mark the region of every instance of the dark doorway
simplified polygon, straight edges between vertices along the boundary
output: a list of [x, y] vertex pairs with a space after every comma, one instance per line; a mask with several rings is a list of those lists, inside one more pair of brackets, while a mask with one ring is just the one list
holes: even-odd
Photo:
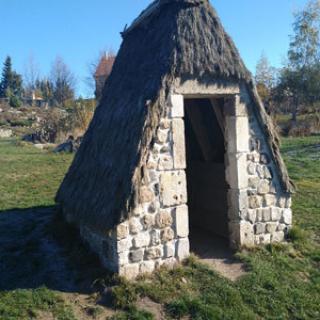
[[[224, 134], [223, 99], [185, 99], [185, 121], [186, 143], [188, 203], [189, 209], [190, 231], [190, 240], [191, 248], [196, 254], [200, 254], [198, 246], [203, 247], [198, 242], [209, 242], [209, 237], [223, 238], [228, 239], [227, 196], [227, 192], [228, 188], [225, 177], [225, 143]], [[218, 239], [217, 242], [227, 242], [222, 239]]]

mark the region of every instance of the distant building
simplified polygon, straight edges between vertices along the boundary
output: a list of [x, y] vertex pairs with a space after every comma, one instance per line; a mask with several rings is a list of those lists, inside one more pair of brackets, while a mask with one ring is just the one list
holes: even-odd
[[100, 100], [104, 86], [105, 83], [107, 79], [111, 73], [113, 65], [115, 60], [115, 56], [112, 54], [107, 54], [107, 53], [102, 56], [100, 61], [97, 67], [96, 71], [94, 75], [96, 88], [95, 91], [95, 95], [97, 100]]

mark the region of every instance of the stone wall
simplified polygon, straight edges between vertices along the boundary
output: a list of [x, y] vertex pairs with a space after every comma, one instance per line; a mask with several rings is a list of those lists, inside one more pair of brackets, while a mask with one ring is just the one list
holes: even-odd
[[[106, 267], [128, 278], [135, 278], [138, 274], [151, 272], [162, 265], [172, 266], [189, 255], [189, 219], [187, 201], [185, 137], [184, 122], [184, 101], [182, 95], [171, 95], [166, 107], [165, 115], [161, 120], [155, 140], [149, 153], [146, 165], [143, 169], [143, 177], [142, 186], [138, 193], [138, 204], [130, 214], [130, 219], [122, 223], [107, 235], [101, 236], [86, 228], [81, 228], [82, 235], [99, 255]], [[229, 186], [228, 195], [228, 205], [229, 237], [232, 247], [256, 245], [279, 241], [283, 241], [292, 221], [291, 204], [290, 197], [282, 193], [275, 165], [271, 158], [271, 154], [261, 127], [256, 118], [246, 91], [242, 90], [240, 94], [234, 94], [225, 99], [224, 111], [225, 123], [226, 155], [225, 154], [226, 178]]]

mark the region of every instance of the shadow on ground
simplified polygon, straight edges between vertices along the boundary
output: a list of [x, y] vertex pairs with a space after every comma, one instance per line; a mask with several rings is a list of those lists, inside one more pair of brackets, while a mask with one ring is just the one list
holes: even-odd
[[[61, 240], [71, 242], [70, 235], [70, 230], [66, 229], [60, 228], [57, 234], [52, 233], [52, 227], [55, 223], [55, 207], [37, 207], [28, 209], [3, 211], [0, 212], [0, 290], [29, 289], [33, 289], [42, 286], [63, 292], [78, 292], [88, 293], [91, 289], [91, 282], [94, 281], [92, 269], [99, 269], [97, 259], [90, 254], [86, 257], [85, 261], [81, 260], [82, 265], [77, 266], [73, 258], [76, 257], [80, 260], [84, 247], [80, 241], [72, 244], [68, 243], [64, 247], [57, 237], [64, 238]], [[83, 266], [89, 262], [90, 266]], [[87, 272], [82, 272], [85, 267]], [[91, 273], [91, 277], [87, 276]]]

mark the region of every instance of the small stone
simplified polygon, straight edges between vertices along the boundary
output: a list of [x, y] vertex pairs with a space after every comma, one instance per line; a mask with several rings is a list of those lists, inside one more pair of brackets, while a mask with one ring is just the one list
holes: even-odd
[[281, 208], [285, 208], [286, 204], [286, 198], [284, 197], [279, 197], [278, 200], [278, 206]]
[[142, 223], [144, 227], [145, 230], [146, 228], [146, 230], [151, 228], [155, 223], [155, 219], [154, 215], [150, 214], [147, 214], [143, 217], [142, 222]]
[[264, 234], [266, 229], [266, 225], [263, 223], [257, 223], [255, 226], [255, 234], [259, 235], [260, 234]]
[[176, 255], [180, 262], [187, 258], [190, 254], [190, 248], [189, 239], [187, 238], [182, 238], [177, 241], [177, 250]]
[[277, 231], [284, 231], [285, 232], [287, 228], [287, 225], [283, 224], [278, 224]]
[[263, 152], [260, 156], [260, 162], [261, 164], [265, 164], [265, 165], [269, 164], [270, 160], [268, 155], [264, 153]]
[[160, 128], [163, 129], [168, 129], [170, 128], [171, 122], [169, 119], [162, 119], [160, 123]]
[[137, 206], [133, 209], [133, 215], [137, 217], [139, 217], [143, 214], [144, 210], [143, 210], [142, 206], [139, 205]]
[[262, 198], [259, 196], [250, 196], [249, 199], [249, 207], [252, 209], [260, 208], [262, 205]]
[[265, 196], [264, 194], [264, 205], [269, 207], [270, 206], [274, 206], [276, 204], [276, 200], [275, 196], [270, 194], [266, 194]]
[[139, 264], [137, 263], [133, 264], [128, 264], [121, 267], [119, 271], [119, 275], [124, 277], [129, 280], [134, 280], [139, 274]]
[[156, 205], [154, 202], [150, 204], [148, 208], [148, 212], [151, 213], [155, 213], [156, 211]]
[[133, 261], [133, 263], [142, 261], [144, 255], [144, 251], [141, 249], [139, 250], [131, 251], [129, 254], [129, 258], [132, 263]]
[[118, 253], [122, 252], [127, 251], [130, 249], [131, 245], [131, 240], [127, 239], [123, 239], [117, 242], [117, 251]]
[[172, 225], [173, 221], [173, 219], [171, 213], [167, 210], [162, 210], [156, 215], [156, 219], [155, 219], [157, 227], [161, 229]]
[[150, 244], [152, 245], [150, 246], [155, 246], [160, 244], [161, 240], [160, 242], [160, 230], [152, 230], [150, 234], [151, 240]]
[[170, 153], [171, 150], [169, 146], [164, 146], [160, 149], [160, 153], [163, 154], [170, 154]]
[[166, 242], [170, 241], [174, 239], [174, 231], [170, 228], [165, 228], [165, 229], [161, 231], [161, 238], [162, 242]]
[[259, 178], [262, 179], [264, 178], [264, 170], [262, 165], [257, 165], [256, 170], [257, 173]]
[[277, 207], [272, 207], [271, 210], [271, 220], [274, 221], [280, 221], [281, 217], [281, 209]]
[[157, 162], [150, 160], [147, 162], [147, 168], [150, 169], [157, 169]]
[[164, 257], [167, 258], [173, 257], [175, 254], [175, 247], [174, 242], [170, 241], [172, 242], [167, 242], [164, 246]]
[[276, 232], [277, 231], [278, 223], [274, 222], [270, 222], [269, 224], [268, 222], [266, 226], [267, 232], [272, 234]]
[[117, 226], [117, 239], [120, 240], [126, 238], [129, 234], [129, 228], [127, 223], [122, 223]]
[[285, 235], [283, 231], [279, 231], [274, 233], [271, 235], [271, 241], [274, 242], [283, 242], [285, 238]]
[[149, 245], [151, 240], [149, 232], [141, 232], [136, 236], [134, 237], [132, 242], [134, 247], [137, 248], [145, 247]]
[[264, 171], [264, 178], [267, 179], [271, 180], [273, 178], [272, 169], [266, 166], [263, 167]]
[[254, 161], [254, 156], [251, 154], [247, 154], [247, 160], [250, 161]]
[[157, 135], [157, 142], [161, 144], [165, 143], [167, 141], [168, 137], [168, 131], [166, 130], [167, 131], [162, 130], [158, 130]]
[[162, 255], [162, 248], [160, 247], [154, 247], [146, 249], [145, 256], [147, 260], [153, 260], [161, 257]]
[[173, 169], [173, 161], [172, 157], [167, 155], [164, 155], [160, 157], [158, 165], [158, 170], [162, 171], [166, 170], [170, 170]]
[[251, 138], [250, 141], [250, 150], [251, 152], [255, 151], [259, 151], [260, 149], [260, 140], [256, 138]]
[[270, 208], [265, 208], [263, 209], [262, 210], [262, 220], [265, 222], [271, 221], [271, 212]]
[[255, 223], [256, 221], [256, 210], [249, 209], [248, 212], [247, 216], [249, 221], [252, 223]]
[[139, 219], [137, 218], [131, 218], [129, 224], [129, 229], [131, 234], [138, 234], [143, 228], [141, 224]]
[[120, 266], [122, 266], [129, 263], [129, 251], [125, 251], [125, 252], [118, 253], [118, 262]]
[[155, 262], [153, 261], [145, 261], [141, 263], [140, 268], [140, 273], [144, 274], [149, 273], [149, 274], [153, 272], [155, 269]]
[[258, 188], [258, 193], [261, 194], [265, 194], [269, 193], [270, 189], [270, 184], [268, 180], [264, 180], [260, 181]]
[[152, 202], [154, 198], [154, 193], [147, 187], [141, 187], [140, 192], [140, 202], [143, 203]]
[[263, 220], [263, 209], [257, 209], [256, 212], [256, 221], [258, 222], [262, 222]]
[[260, 181], [259, 177], [250, 177], [248, 181], [248, 185], [250, 189], [251, 188], [256, 189], [258, 186]]
[[271, 240], [271, 235], [269, 234], [262, 234], [260, 235], [256, 235], [255, 238], [255, 245], [263, 245], [270, 244]]
[[283, 222], [287, 225], [292, 225], [292, 213], [291, 209], [284, 209], [283, 212], [282, 218], [282, 222]]
[[288, 197], [286, 203], [286, 208], [291, 208], [292, 204], [292, 200], [291, 197]]
[[256, 164], [252, 162], [250, 162], [248, 166], [248, 170], [247, 168], [248, 174], [253, 175], [255, 174], [256, 170]]

